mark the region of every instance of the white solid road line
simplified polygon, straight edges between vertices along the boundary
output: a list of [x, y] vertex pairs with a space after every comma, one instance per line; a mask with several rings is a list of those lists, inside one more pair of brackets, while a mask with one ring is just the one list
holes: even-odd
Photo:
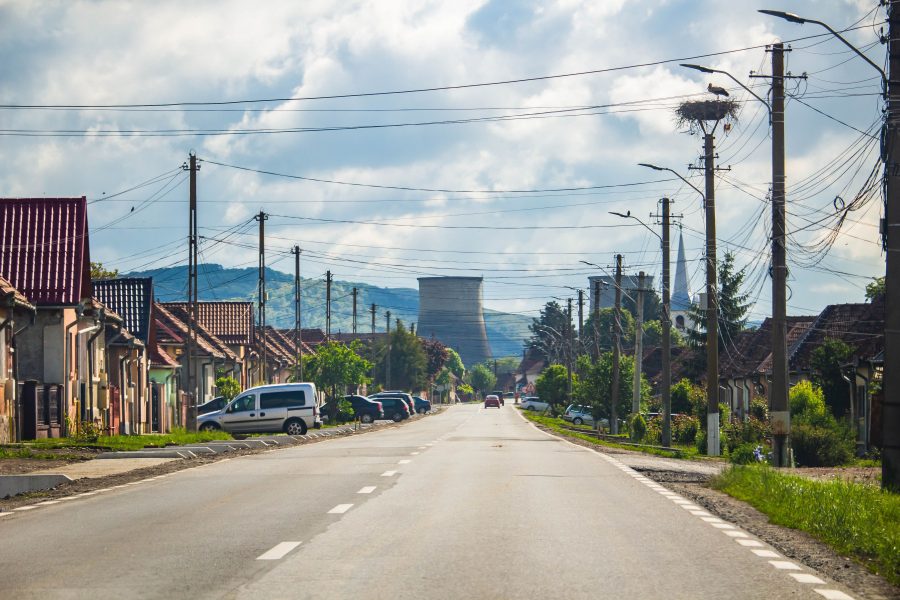
[[296, 542], [282, 542], [258, 557], [257, 560], [277, 560], [282, 558], [291, 551], [300, 545], [302, 543], [298, 541]]
[[398, 472], [395, 470], [388, 470], [390, 471], [386, 471], [380, 475], [383, 477], [390, 477], [396, 474]]
[[348, 511], [354, 504], [340, 504], [328, 511], [328, 514], [342, 514]]
[[369, 494], [373, 492], [376, 488], [376, 486], [366, 486], [362, 488], [356, 493], [361, 494]]
[[24, 511], [31, 510], [36, 508], [36, 505], [26, 505], [28, 506], [23, 506], [15, 508], [12, 510], [19, 511]]

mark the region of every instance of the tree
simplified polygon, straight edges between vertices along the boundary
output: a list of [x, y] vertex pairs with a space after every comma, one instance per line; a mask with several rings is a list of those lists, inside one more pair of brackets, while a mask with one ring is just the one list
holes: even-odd
[[449, 358], [449, 349], [442, 343], [435, 339], [425, 339], [419, 338], [426, 356], [426, 374], [428, 379], [433, 381], [435, 377], [439, 374]]
[[819, 387], [808, 381], [801, 381], [790, 388], [789, 393], [790, 412], [792, 417], [796, 417], [802, 415], [809, 417], [823, 417], [827, 411], [823, 391]]
[[496, 378], [491, 369], [481, 363], [474, 366], [470, 372], [470, 382], [473, 388], [478, 391], [484, 393], [488, 392], [493, 389], [496, 384]]
[[[643, 318], [645, 321], [656, 320], [660, 319], [662, 315], [662, 304], [660, 296], [653, 289], [645, 289], [643, 306], [644, 304]], [[627, 311], [636, 319], [637, 315], [636, 308], [637, 293], [630, 290], [624, 290], [622, 298], [622, 306], [623, 310]]]
[[237, 394], [241, 392], [241, 385], [236, 379], [230, 376], [221, 376], [216, 379], [215, 384], [218, 394], [224, 397], [228, 401], [234, 398]]
[[[541, 400], [549, 403], [553, 413], [559, 413], [568, 401], [568, 371], [563, 365], [555, 364], [546, 368], [536, 380], [535, 385], [536, 391]], [[573, 372], [573, 387], [578, 379]]]
[[549, 363], [555, 363], [564, 362], [567, 340], [570, 328], [568, 316], [565, 311], [557, 301], [550, 301], [540, 312], [540, 318], [534, 318], [529, 328], [533, 335], [527, 342], [530, 355], [539, 356]]
[[448, 357], [446, 362], [446, 366], [457, 378], [462, 379], [465, 373], [465, 367], [461, 358], [457, 352], [454, 349], [447, 347]]
[[[745, 277], [745, 269], [735, 271], [734, 256], [731, 252], [726, 252], [723, 259], [718, 266], [718, 337], [719, 351], [722, 352], [726, 345], [731, 344], [739, 332], [745, 328], [746, 318], [750, 305], [748, 301], [749, 295], [740, 291]], [[696, 307], [691, 308], [691, 318], [697, 323], [697, 327], [688, 332], [688, 337], [691, 344], [697, 347], [705, 348], [706, 342], [706, 312]]]
[[[422, 389], [428, 383], [428, 358], [422, 344], [417, 336], [405, 328], [402, 322], [398, 320], [396, 328], [390, 333], [390, 388], [414, 391]], [[386, 340], [381, 340], [377, 345], [376, 354], [379, 358], [376, 367], [376, 381], [386, 387], [385, 377], [387, 364], [388, 344]]]
[[[661, 347], [662, 331], [662, 326], [660, 320], [651, 320], [645, 322], [643, 327], [644, 335], [644, 348]], [[674, 328], [670, 328], [670, 342], [672, 347], [684, 346], [685, 342], [681, 332]]]
[[[611, 414], [613, 352], [604, 352], [595, 364], [587, 356], [579, 357], [578, 369], [581, 374], [574, 388], [574, 397], [580, 404], [592, 407], [593, 415], [596, 423], [603, 418], [608, 419]], [[619, 392], [619, 400], [617, 406], [617, 415], [620, 419], [631, 413], [634, 364], [633, 358], [627, 355], [620, 355]], [[642, 409], [651, 396], [651, 387], [642, 373], [641, 386], [641, 399]]]
[[119, 271], [117, 270], [106, 270], [101, 262], [92, 262], [90, 264], [90, 275], [92, 280], [99, 279], [113, 279], [118, 277]]
[[865, 293], [866, 300], [872, 302], [879, 297], [884, 295], [886, 290], [885, 285], [885, 276], [873, 278], [873, 281], [866, 286]]
[[[599, 338], [599, 346], [602, 351], [613, 348], [614, 338], [615, 308], [606, 308], [598, 310], [597, 331]], [[620, 318], [621, 334], [620, 344], [621, 348], [634, 347], [635, 321], [630, 312], [622, 310]], [[594, 315], [592, 314], [586, 321], [581, 342], [583, 350], [579, 353], [590, 353], [594, 345]]]
[[705, 428], [706, 401], [707, 402], [705, 390], [693, 384], [690, 380], [683, 378], [671, 388], [671, 411], [675, 414], [689, 414], [699, 417]]
[[835, 417], [842, 417], [850, 411], [850, 401], [848, 384], [843, 380], [841, 366], [849, 361], [854, 351], [849, 345], [838, 339], [827, 339], [811, 353], [810, 366], [813, 371], [812, 381], [823, 390], [825, 402]]
[[338, 395], [337, 390], [341, 389], [341, 396], [347, 386], [368, 383], [369, 379], [367, 375], [373, 364], [360, 356], [362, 345], [357, 341], [352, 342], [349, 346], [335, 341], [329, 341], [317, 347], [315, 354], [308, 354], [303, 356], [304, 376], [307, 380], [314, 382], [319, 389], [330, 392], [332, 401], [330, 407], [332, 412], [331, 419], [335, 417], [337, 410], [336, 396]]

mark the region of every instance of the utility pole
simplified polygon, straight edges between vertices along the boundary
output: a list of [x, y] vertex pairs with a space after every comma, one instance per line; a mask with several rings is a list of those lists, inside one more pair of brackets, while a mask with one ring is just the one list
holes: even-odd
[[567, 392], [568, 404], [572, 403], [573, 386], [572, 367], [573, 342], [572, 337], [573, 330], [572, 313], [572, 298], [567, 298], [567, 326], [566, 330], [567, 350], [566, 356], [567, 376]]
[[882, 488], [900, 493], [900, 371], [896, 367], [900, 359], [900, 163], [900, 136], [897, 131], [900, 118], [900, 100], [894, 99], [900, 91], [900, 84], [894, 78], [900, 75], [900, 42], [895, 41], [895, 35], [900, 37], [900, 10], [894, 2], [887, 4], [888, 20], [888, 41], [889, 73], [886, 92], [886, 154], [885, 158], [886, 196], [885, 216], [883, 223], [883, 242], [886, 252], [885, 342], [883, 380], [882, 439]]
[[662, 279], [662, 333], [661, 337], [662, 365], [661, 373], [662, 385], [661, 391], [663, 410], [662, 445], [666, 447], [671, 447], [671, 343], [670, 282], [670, 199], [665, 197], [660, 200], [662, 207]]
[[373, 384], [375, 377], [375, 344], [376, 322], [376, 311], [377, 307], [375, 303], [372, 303], [370, 308], [371, 316], [371, 332], [372, 336], [370, 345], [371, 351], [372, 373], [372, 378]]
[[789, 381], [786, 333], [786, 304], [787, 290], [785, 191], [785, 115], [784, 92], [784, 45], [776, 42], [771, 48], [772, 60], [772, 90], [771, 107], [772, 129], [772, 316], [771, 324], [772, 362], [773, 373], [770, 391], [770, 419], [773, 435], [772, 464], [777, 467], [790, 467], [790, 440]]
[[584, 323], [583, 319], [584, 299], [584, 295], [583, 290], [579, 289], [578, 292], [578, 330], [579, 344], [580, 346], [583, 334], [583, 327]]
[[391, 353], [392, 347], [390, 334], [391, 328], [391, 311], [387, 310], [386, 315], [387, 348], [386, 362], [385, 387], [386, 390], [390, 389], [391, 361]]
[[615, 287], [614, 322], [614, 337], [613, 352], [611, 401], [610, 420], [610, 430], [613, 435], [618, 435], [618, 423], [617, 406], [619, 399], [619, 387], [620, 369], [619, 365], [620, 355], [621, 325], [621, 290], [622, 268], [622, 255], [617, 253], [616, 258]]
[[186, 374], [183, 382], [182, 389], [187, 400], [185, 428], [189, 431], [197, 431], [197, 409], [198, 379], [194, 363], [194, 351], [197, 343], [196, 336], [198, 285], [198, 236], [197, 213], [197, 173], [200, 167], [197, 163], [196, 154], [192, 152], [189, 155], [189, 164], [181, 167], [189, 172], [189, 250], [188, 273], [188, 333], [186, 341], [186, 356], [185, 360]]
[[326, 340], [330, 340], [331, 330], [331, 293], [332, 275], [329, 269], [326, 273], [326, 332], [325, 330]]
[[295, 283], [294, 287], [295, 295], [295, 353], [297, 364], [298, 381], [303, 381], [302, 346], [302, 297], [300, 269], [300, 258], [301, 250], [299, 246], [294, 246], [292, 252], [295, 256]]
[[636, 308], [635, 339], [633, 379], [633, 388], [632, 413], [637, 415], [640, 411], [642, 360], [643, 315], [645, 273], [640, 270], [637, 293]]
[[599, 330], [599, 308], [601, 285], [601, 281], [598, 279], [594, 279], [594, 299], [593, 317], [594, 353], [593, 359], [595, 363], [600, 358]]
[[355, 286], [352, 290], [352, 299], [353, 303], [352, 308], [352, 333], [355, 334], [357, 333], [357, 302], [358, 290]]
[[707, 305], [706, 309], [707, 331], [707, 455], [718, 456], [720, 451], [719, 436], [718, 382], [718, 320], [716, 240], [715, 207], [715, 168], [714, 163], [715, 155], [714, 136], [712, 131], [704, 134], [704, 154], [706, 217], [706, 290]]
[[266, 289], [265, 264], [264, 223], [268, 219], [268, 215], [262, 211], [254, 217], [259, 223], [259, 273], [258, 294], [259, 298], [258, 303], [258, 321], [260, 329], [261, 350], [262, 358], [261, 364], [262, 374], [262, 384], [268, 383], [267, 355], [266, 312], [267, 293]]

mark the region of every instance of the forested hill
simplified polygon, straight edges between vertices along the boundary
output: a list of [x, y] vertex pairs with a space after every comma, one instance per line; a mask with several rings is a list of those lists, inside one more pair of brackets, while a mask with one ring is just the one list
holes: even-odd
[[[371, 304], [377, 304], [377, 330], [384, 330], [386, 309], [406, 324], [417, 321], [418, 307], [418, 290], [409, 288], [391, 288], [334, 280], [332, 284], [332, 331], [352, 331], [352, 288], [358, 287], [358, 331], [371, 331]], [[256, 301], [258, 288], [258, 270], [254, 267], [229, 269], [217, 264], [200, 264], [199, 269], [199, 298], [208, 301], [223, 300]], [[485, 316], [488, 337], [494, 357], [521, 355], [523, 340], [529, 336], [528, 326], [532, 320], [526, 316], [487, 310]], [[294, 275], [271, 269], [266, 269], [266, 287], [268, 294], [267, 323], [279, 327], [292, 327], [294, 323]], [[183, 301], [186, 297], [187, 266], [179, 266], [128, 273], [126, 277], [153, 277], [155, 297], [161, 301]], [[303, 279], [302, 280], [302, 326], [325, 328], [325, 283], [323, 279]]]

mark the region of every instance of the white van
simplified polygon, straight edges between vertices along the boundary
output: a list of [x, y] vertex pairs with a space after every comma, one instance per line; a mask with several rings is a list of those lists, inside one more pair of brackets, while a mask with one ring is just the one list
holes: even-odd
[[221, 430], [231, 433], [258, 433], [283, 432], [293, 435], [304, 435], [310, 427], [320, 428], [322, 424], [317, 403], [316, 389], [314, 383], [288, 383], [259, 386], [249, 389], [239, 394], [221, 410], [198, 416], [198, 429], [202, 431]]

